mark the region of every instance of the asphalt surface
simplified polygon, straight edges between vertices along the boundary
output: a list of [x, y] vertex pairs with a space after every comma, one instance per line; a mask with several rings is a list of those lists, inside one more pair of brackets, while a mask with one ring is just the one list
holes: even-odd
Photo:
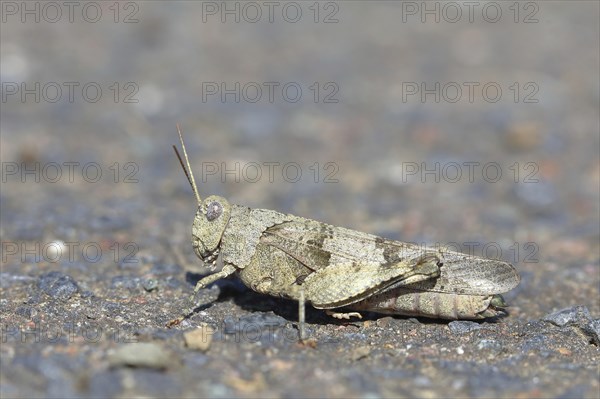
[[[234, 14], [223, 13], [222, 3], [144, 1], [123, 3], [83, 3], [70, 10], [28, 2], [40, 20], [20, 9], [24, 3], [3, 2], [0, 44], [2, 92], [0, 134], [2, 166], [0, 233], [2, 237], [0, 387], [1, 398], [48, 397], [527, 397], [600, 397], [600, 158], [599, 5], [595, 2], [498, 2], [475, 7], [471, 18], [465, 3], [427, 3], [439, 9], [439, 22], [421, 9], [421, 2], [282, 2], [271, 11], [263, 3], [227, 3]], [[428, 245], [446, 245], [478, 256], [497, 257], [515, 265], [522, 279], [519, 286], [503, 296], [509, 304], [508, 316], [484, 321], [452, 321], [363, 313], [363, 319], [339, 320], [307, 307], [309, 342], [298, 344], [297, 303], [255, 293], [235, 278], [224, 279], [199, 292], [195, 314], [171, 330], [164, 325], [182, 312], [197, 280], [209, 272], [194, 255], [190, 239], [196, 201], [170, 145], [177, 143], [175, 123], [181, 123], [201, 196], [219, 194], [238, 204], [281, 211], [394, 239]]]

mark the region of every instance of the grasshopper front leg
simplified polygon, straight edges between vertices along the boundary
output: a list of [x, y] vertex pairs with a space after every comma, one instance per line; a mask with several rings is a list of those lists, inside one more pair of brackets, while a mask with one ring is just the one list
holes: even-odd
[[189, 297], [190, 306], [181, 316], [168, 322], [165, 326], [170, 327], [180, 324], [184, 319], [190, 317], [196, 307], [195, 299], [198, 292], [203, 288], [213, 283], [234, 273], [237, 269], [234, 265], [230, 264], [226, 264], [221, 271], [210, 275], [205, 277], [198, 281], [194, 289], [193, 294]]

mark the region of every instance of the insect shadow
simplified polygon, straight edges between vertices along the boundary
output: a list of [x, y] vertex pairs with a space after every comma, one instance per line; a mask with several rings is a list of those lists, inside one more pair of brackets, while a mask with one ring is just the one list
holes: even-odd
[[[218, 287], [218, 296], [215, 300], [205, 304], [200, 304], [194, 308], [194, 314], [200, 311], [208, 309], [216, 302], [224, 302], [232, 299], [235, 304], [244, 310], [251, 312], [267, 312], [271, 311], [275, 314], [291, 322], [298, 322], [298, 302], [289, 299], [273, 297], [257, 293], [247, 287], [238, 279], [234, 277], [224, 278], [211, 284], [206, 288]], [[306, 321], [312, 324], [324, 325], [337, 324], [348, 324], [348, 321], [337, 320], [327, 315], [321, 310], [308, 306], [306, 308]], [[185, 281], [193, 287], [198, 281], [210, 273], [206, 274], [186, 272]]]
[[[237, 306], [249, 312], [271, 312], [291, 322], [296, 322], [298, 318], [298, 306], [296, 301], [283, 298], [278, 298], [257, 293], [246, 287], [238, 278], [230, 277], [213, 282], [208, 288], [218, 286], [218, 295], [216, 300], [195, 307], [192, 315], [196, 313], [211, 308], [215, 302], [224, 302], [232, 299]], [[435, 319], [424, 317], [405, 315], [381, 313], [368, 311], [361, 311], [362, 319], [340, 320], [329, 316], [322, 310], [306, 306], [306, 321], [311, 324], [322, 325], [358, 325], [367, 320], [376, 321], [383, 318], [390, 317], [397, 320], [402, 320], [424, 325], [446, 325], [454, 320], [444, 319]], [[504, 311], [496, 316], [480, 320], [471, 320], [479, 324], [486, 323], [494, 324], [509, 315], [508, 309], [504, 309]], [[208, 274], [186, 272], [185, 282], [193, 286]], [[339, 311], [350, 310], [341, 307]]]

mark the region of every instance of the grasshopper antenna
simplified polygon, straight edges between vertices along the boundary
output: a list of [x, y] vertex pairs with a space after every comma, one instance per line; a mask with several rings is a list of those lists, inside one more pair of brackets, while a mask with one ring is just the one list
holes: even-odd
[[201, 199], [199, 195], [195, 181], [190, 164], [186, 150], [182, 135], [179, 124], [176, 125], [182, 147], [185, 159], [187, 165], [187, 169], [175, 145], [173, 147], [181, 165], [186, 176], [191, 186], [199, 205], [201, 203]]

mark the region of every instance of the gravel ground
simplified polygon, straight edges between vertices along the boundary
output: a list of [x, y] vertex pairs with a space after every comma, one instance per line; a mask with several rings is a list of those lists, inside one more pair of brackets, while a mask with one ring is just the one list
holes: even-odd
[[[234, 14], [223, 13], [222, 2], [78, 2], [71, 15], [67, 6], [27, 2], [33, 14], [24, 13], [22, 2], [3, 2], [0, 45], [2, 188], [0, 194], [2, 255], [0, 312], [2, 328], [0, 386], [1, 398], [44, 397], [565, 397], [600, 398], [600, 157], [599, 6], [596, 1], [482, 2], [470, 13], [465, 2], [426, 3], [440, 15], [424, 14], [422, 2], [278, 2], [271, 11], [265, 3], [227, 3]], [[189, 235], [196, 202], [170, 146], [177, 143], [175, 123], [182, 124], [201, 195], [221, 194], [234, 203], [282, 211], [399, 240], [432, 245], [440, 243], [480, 256], [497, 257], [515, 264], [522, 283], [506, 295], [509, 316], [486, 321], [445, 321], [365, 313], [362, 320], [338, 320], [307, 307], [309, 343], [297, 343], [297, 303], [256, 294], [231, 277], [200, 292], [196, 312], [179, 326], [168, 330], [164, 324], [181, 313], [196, 281], [209, 272], [193, 254]]]

